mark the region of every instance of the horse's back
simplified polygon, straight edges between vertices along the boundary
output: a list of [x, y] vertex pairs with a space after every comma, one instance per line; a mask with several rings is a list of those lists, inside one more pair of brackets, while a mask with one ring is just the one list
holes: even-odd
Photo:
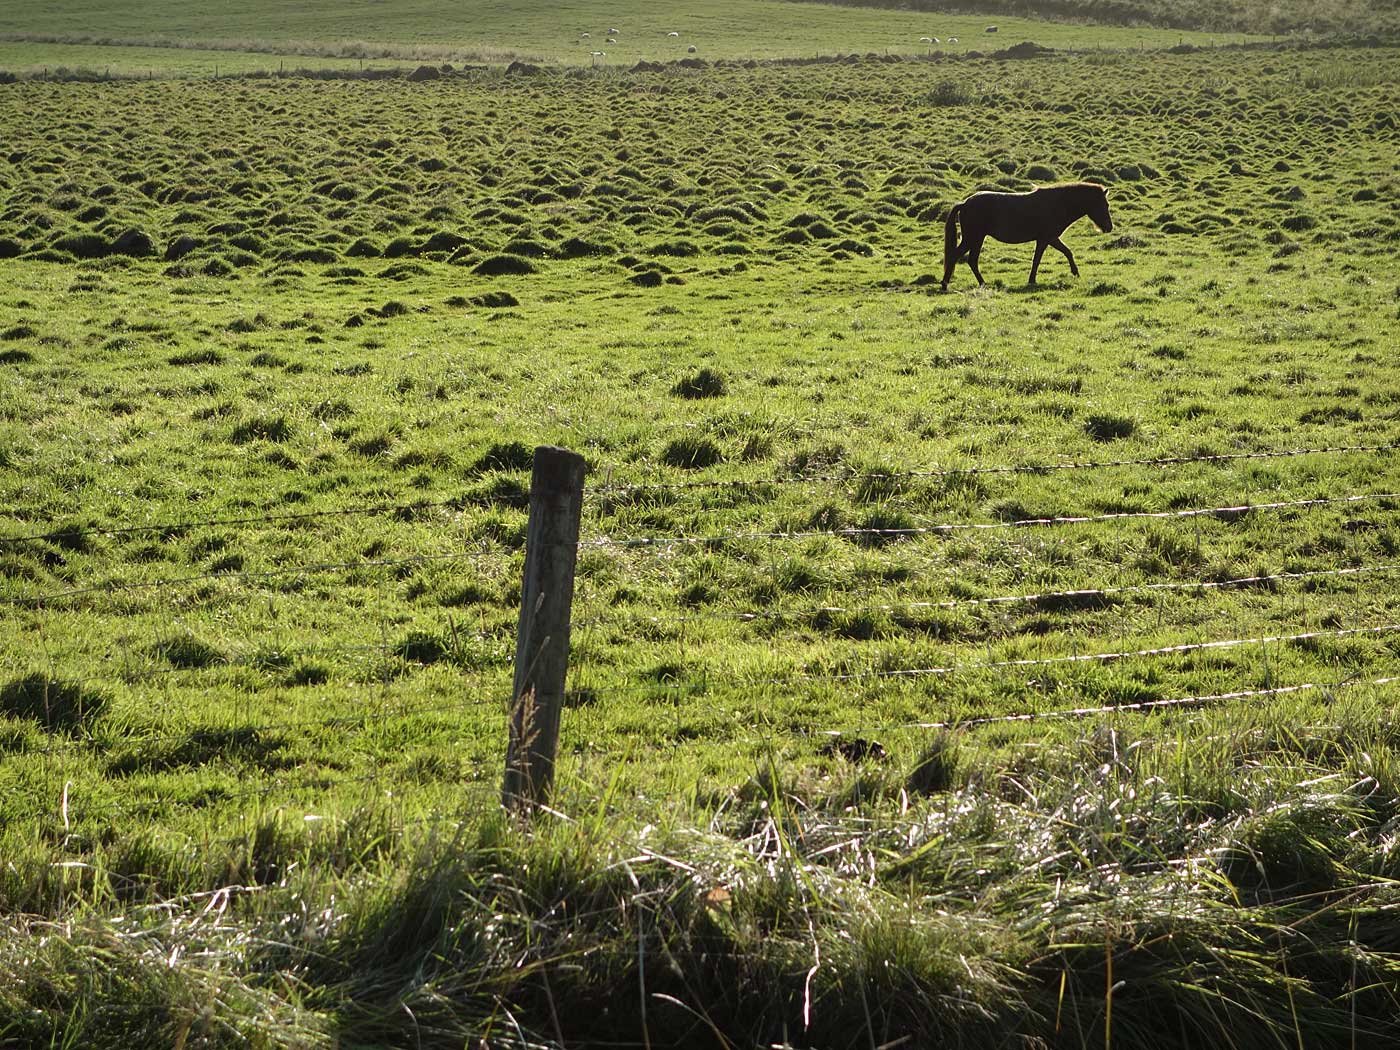
[[1010, 243], [1036, 239], [1039, 234], [1038, 209], [1034, 200], [1035, 192], [1019, 193], [991, 191], [979, 191], [968, 197], [962, 204], [962, 213], [965, 229], [970, 223], [979, 226], [996, 239]]
[[1078, 184], [1036, 188], [1027, 192], [979, 191], [968, 197], [961, 206], [965, 230], [970, 225], [980, 228], [982, 232], [1006, 243], [1018, 243], [1034, 240], [1047, 240], [1057, 237], [1069, 223], [1086, 213], [1083, 188]]

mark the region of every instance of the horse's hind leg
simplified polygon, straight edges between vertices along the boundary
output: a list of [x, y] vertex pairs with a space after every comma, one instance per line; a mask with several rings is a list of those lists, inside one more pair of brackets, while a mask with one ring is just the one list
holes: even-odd
[[979, 268], [980, 254], [985, 237], [981, 236], [969, 241], [968, 257], [968, 264], [977, 279], [980, 287], [986, 284]]
[[[1069, 263], [1072, 275], [1078, 277], [1079, 273], [1074, 257], [1071, 251], [1059, 238], [1055, 238], [1048, 243], [1058, 250], [1065, 256]], [[1039, 254], [1037, 254], [1037, 259], [1039, 258]]]
[[958, 261], [966, 255], [968, 248], [968, 242], [965, 238], [963, 243], [956, 248], [949, 259], [945, 267], [945, 272], [941, 283], [943, 291], [946, 291], [953, 274]]
[[1036, 285], [1036, 279], [1038, 268], [1041, 262], [1043, 253], [1047, 244], [1045, 241], [1038, 241], [1036, 245], [1033, 261], [1029, 277], [1028, 284], [1032, 286]]

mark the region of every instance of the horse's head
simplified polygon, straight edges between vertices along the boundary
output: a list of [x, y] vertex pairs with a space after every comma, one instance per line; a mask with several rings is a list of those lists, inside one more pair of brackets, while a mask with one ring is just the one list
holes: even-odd
[[1096, 186], [1098, 192], [1093, 195], [1088, 215], [1103, 233], [1108, 233], [1112, 231], [1113, 225], [1109, 210], [1106, 187]]

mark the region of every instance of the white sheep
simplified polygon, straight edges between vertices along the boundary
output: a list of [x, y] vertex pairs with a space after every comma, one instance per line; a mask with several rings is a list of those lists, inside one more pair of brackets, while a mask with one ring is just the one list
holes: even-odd
[[614, 36], [619, 35], [620, 31], [615, 28], [611, 28], [607, 31], [610, 36]]
[[671, 31], [667, 33], [668, 37], [672, 38], [676, 38], [680, 36], [679, 32], [675, 31]]
[[958, 38], [954, 36], [947, 39], [947, 43], [954, 44], [958, 43]]
[[581, 33], [580, 39], [590, 39], [592, 33], [586, 32]]
[[933, 38], [925, 36], [920, 38], [919, 41], [921, 43], [929, 44], [933, 43]]
[[985, 32], [989, 34], [998, 33], [998, 26], [994, 25], [986, 26]]

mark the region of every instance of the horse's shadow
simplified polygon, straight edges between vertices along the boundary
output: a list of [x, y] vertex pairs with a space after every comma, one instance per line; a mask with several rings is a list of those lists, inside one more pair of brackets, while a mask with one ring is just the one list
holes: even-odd
[[1035, 284], [1027, 284], [1019, 286], [1008, 286], [998, 285], [1000, 289], [1011, 294], [1024, 295], [1035, 295], [1048, 292], [1067, 290], [1070, 286], [1069, 281], [1056, 281], [1054, 282], [1039, 282]]
[[[1073, 288], [1073, 283], [1067, 279], [1019, 285], [1009, 285], [1003, 281], [994, 279], [981, 286], [969, 290], [972, 294], [979, 291], [998, 292], [1019, 295], [1035, 295], [1051, 292], [1063, 292]], [[931, 294], [947, 295], [956, 294], [940, 288], [936, 284], [930, 287], [915, 280], [907, 286], [911, 289], [920, 288]]]

